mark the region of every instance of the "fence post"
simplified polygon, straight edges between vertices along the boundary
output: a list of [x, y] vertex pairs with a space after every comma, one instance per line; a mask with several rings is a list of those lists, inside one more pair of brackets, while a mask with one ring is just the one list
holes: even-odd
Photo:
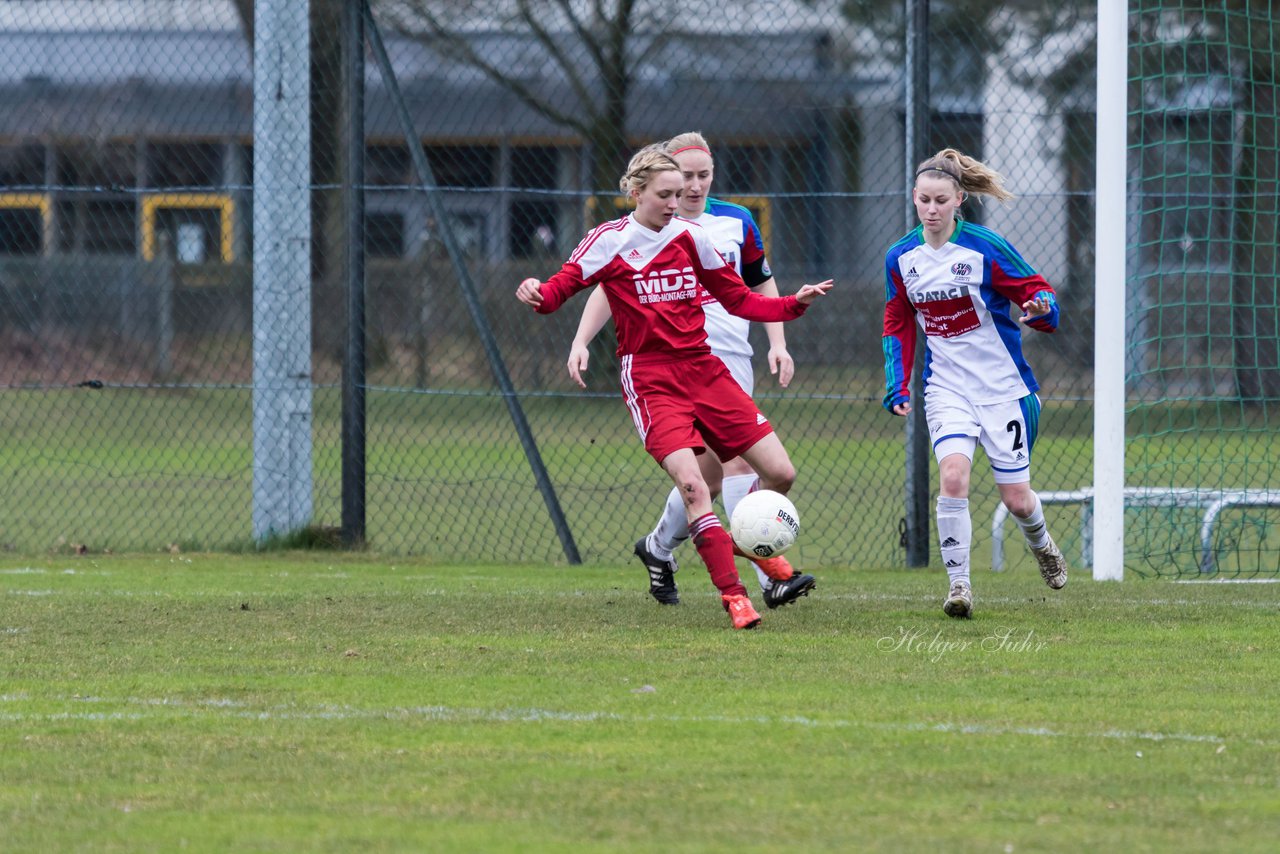
[[[930, 555], [930, 485], [929, 481], [930, 447], [923, 395], [923, 354], [926, 344], [921, 334], [912, 371], [911, 393], [912, 409], [906, 420], [906, 558], [908, 567], [927, 567]], [[931, 109], [929, 90], [929, 0], [906, 0], [906, 53], [907, 57], [905, 167], [907, 192], [914, 186], [914, 166], [928, 155]], [[906, 206], [906, 226], [909, 231], [917, 225], [914, 206], [909, 197]]]
[[152, 280], [156, 287], [157, 324], [155, 369], [157, 376], [163, 378], [168, 377], [172, 371], [172, 345], [174, 337], [173, 310], [175, 267], [172, 239], [168, 231], [162, 231], [158, 237], [157, 254], [151, 263], [152, 271]]
[[312, 476], [311, 274], [310, 73], [308, 4], [287, 0], [260, 0], [255, 5], [253, 259], [253, 537], [258, 542], [294, 532], [310, 524], [313, 515]]
[[345, 356], [342, 375], [342, 459], [341, 540], [346, 547], [361, 546], [366, 540], [366, 380], [366, 346], [364, 230], [365, 226], [364, 173], [365, 140], [364, 89], [365, 80], [363, 0], [344, 0], [342, 43], [342, 105], [345, 155], [342, 167], [347, 307]]

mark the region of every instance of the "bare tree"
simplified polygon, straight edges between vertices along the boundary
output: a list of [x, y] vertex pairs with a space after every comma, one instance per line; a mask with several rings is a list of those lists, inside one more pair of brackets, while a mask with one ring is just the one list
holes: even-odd
[[[441, 56], [477, 70], [545, 118], [581, 137], [589, 145], [591, 190], [614, 189], [629, 151], [627, 107], [638, 69], [666, 44], [671, 17], [669, 0], [595, 0], [589, 3], [578, 0], [385, 0], [377, 6], [394, 28], [427, 44]], [[532, 53], [523, 57], [518, 69], [483, 52], [479, 38], [497, 32], [527, 35]], [[537, 77], [562, 84], [558, 86], [540, 86]]]

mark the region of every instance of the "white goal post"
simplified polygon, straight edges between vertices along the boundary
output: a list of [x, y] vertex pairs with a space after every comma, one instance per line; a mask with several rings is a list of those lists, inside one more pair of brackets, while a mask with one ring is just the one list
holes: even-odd
[[1126, 209], [1127, 92], [1128, 72], [1127, 3], [1102, 2], [1098, 4], [1097, 68], [1095, 238], [1094, 445], [1093, 474], [1093, 573], [1095, 580], [1122, 580], [1124, 563], [1125, 412]]

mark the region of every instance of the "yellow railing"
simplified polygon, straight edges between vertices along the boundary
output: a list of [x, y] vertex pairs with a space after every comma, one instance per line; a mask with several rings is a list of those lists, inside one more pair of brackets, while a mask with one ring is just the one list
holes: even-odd
[[142, 201], [141, 224], [142, 252], [143, 258], [149, 261], [154, 259], [157, 244], [156, 218], [158, 211], [163, 209], [216, 210], [219, 215], [219, 257], [224, 262], [234, 261], [234, 237], [235, 203], [231, 195], [220, 193], [164, 193], [145, 196]]
[[52, 251], [53, 215], [51, 199], [48, 194], [16, 192], [18, 193], [0, 193], [0, 209], [29, 209], [38, 211], [41, 219], [41, 254], [47, 254]]

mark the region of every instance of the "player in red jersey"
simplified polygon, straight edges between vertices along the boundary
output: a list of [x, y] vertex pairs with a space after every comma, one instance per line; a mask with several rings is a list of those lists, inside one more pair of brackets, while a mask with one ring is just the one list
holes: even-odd
[[675, 217], [684, 184], [680, 167], [660, 146], [649, 146], [633, 156], [619, 186], [635, 201], [635, 212], [591, 230], [561, 269], [546, 282], [530, 277], [520, 283], [515, 296], [540, 313], [552, 313], [577, 292], [599, 284], [607, 294], [616, 329], [624, 400], [647, 450], [667, 472], [684, 498], [692, 539], [737, 628], [753, 628], [760, 620], [737, 574], [731, 540], [712, 509], [711, 495], [697, 458], [708, 447], [724, 460], [742, 455], [761, 477], [761, 487], [786, 493], [795, 479], [795, 469], [771, 425], [708, 347], [700, 296], [700, 285], [732, 314], [759, 322], [786, 321], [800, 317], [811, 302], [831, 289], [832, 281], [803, 286], [794, 296], [770, 298], [751, 292], [697, 224]]
[[[698, 132], [686, 132], [669, 139], [663, 147], [681, 167], [684, 184], [676, 215], [701, 225], [717, 250], [754, 292], [775, 297], [780, 294], [765, 255], [763, 236], [750, 210], [710, 196], [714, 175], [714, 161], [705, 136]], [[635, 543], [634, 552], [648, 572], [650, 594], [659, 604], [674, 605], [680, 602], [675, 577], [678, 567], [673, 550], [689, 538], [684, 502], [678, 490], [671, 488], [655, 528]], [[708, 345], [747, 394], [753, 396], [754, 378], [748, 321], [728, 314], [706, 291], [701, 296]], [[741, 457], [722, 461], [713, 453], [703, 453], [698, 460], [713, 497], [719, 492], [726, 516], [731, 519], [739, 501], [759, 486], [759, 477]], [[807, 595], [817, 583], [812, 575], [795, 571], [786, 557], [763, 558], [745, 554], [754, 565], [765, 604], [772, 610]], [[584, 373], [589, 363], [589, 343], [611, 317], [605, 291], [595, 288], [587, 301], [566, 363], [570, 376], [585, 389]], [[783, 323], [765, 323], [764, 328], [770, 343], [767, 362], [784, 388], [794, 375], [794, 362], [787, 350]]]

